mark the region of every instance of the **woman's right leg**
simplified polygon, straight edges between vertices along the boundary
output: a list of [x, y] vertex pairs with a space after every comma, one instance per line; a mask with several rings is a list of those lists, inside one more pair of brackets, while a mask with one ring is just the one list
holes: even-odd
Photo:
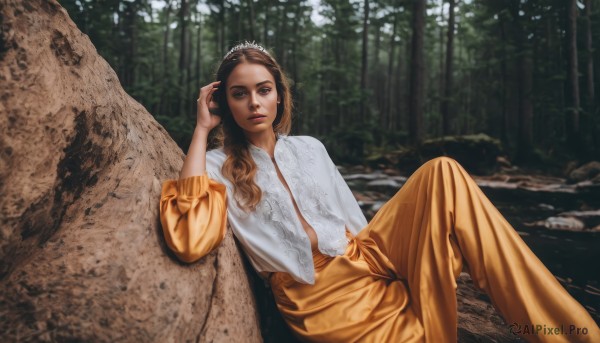
[[523, 328], [527, 325], [541, 325], [541, 329], [564, 328], [560, 335], [546, 331], [521, 335], [529, 341], [552, 342], [598, 342], [600, 338], [598, 326], [584, 308], [575, 300], [568, 293], [528, 247], [512, 227], [483, 193], [464, 169], [453, 159], [442, 157], [427, 162], [412, 175], [401, 189], [381, 208], [362, 234], [368, 234], [395, 266], [401, 277], [407, 279], [414, 309], [422, 321], [427, 342], [456, 341], [457, 329], [456, 280], [465, 262], [476, 286], [486, 291], [508, 325], [515, 323]]

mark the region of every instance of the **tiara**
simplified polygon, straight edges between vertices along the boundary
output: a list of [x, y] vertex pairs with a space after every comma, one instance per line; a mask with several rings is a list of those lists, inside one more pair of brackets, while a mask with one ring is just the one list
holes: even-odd
[[256, 49], [270, 56], [270, 55], [266, 50], [265, 48], [258, 44], [256, 44], [253, 40], [252, 42], [244, 41], [244, 42], [237, 45], [227, 52], [223, 58], [224, 59], [225, 59], [231, 54], [236, 51], [243, 49], [247, 49], [249, 48]]

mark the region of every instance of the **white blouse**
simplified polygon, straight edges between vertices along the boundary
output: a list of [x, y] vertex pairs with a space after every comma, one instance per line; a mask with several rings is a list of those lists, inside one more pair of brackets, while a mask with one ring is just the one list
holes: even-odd
[[255, 210], [248, 213], [241, 209], [234, 197], [233, 186], [221, 173], [221, 167], [227, 158], [222, 148], [211, 150], [206, 153], [206, 173], [177, 180], [168, 180], [163, 183], [160, 206], [160, 216], [166, 243], [179, 259], [186, 262], [193, 262], [201, 258], [217, 247], [224, 238], [228, 222], [254, 268], [263, 276], [264, 272], [288, 272], [297, 282], [314, 284], [315, 276], [311, 243], [292, 202], [291, 193], [301, 215], [317, 234], [319, 252], [331, 256], [342, 255], [348, 245], [346, 229], [355, 237], [368, 223], [353, 195], [321, 142], [314, 137], [277, 135], [275, 146], [275, 160], [283, 178], [289, 187], [289, 193], [279, 178], [275, 165], [266, 151], [250, 143], [249, 151], [257, 166], [255, 181], [262, 191], [262, 197]]
[[[227, 157], [222, 148], [207, 151], [206, 170], [209, 178], [218, 183], [225, 185], [227, 197], [227, 220], [254, 268], [259, 272], [287, 272], [300, 283], [314, 284], [314, 267], [310, 240], [298, 216], [289, 193], [279, 178], [274, 164], [267, 152], [260, 148], [250, 144], [249, 150], [257, 166], [255, 181], [262, 191], [262, 198], [255, 211], [247, 213], [239, 207], [234, 199], [233, 186], [221, 173], [221, 167]], [[343, 254], [347, 246], [346, 227], [354, 237], [367, 225], [367, 221], [351, 191], [320, 141], [310, 136], [294, 136], [278, 135], [273, 154], [278, 167], [289, 188], [301, 214], [309, 225], [314, 229], [318, 239], [318, 249], [325, 255], [334, 256]], [[161, 205], [161, 217], [165, 233], [173, 230], [162, 217], [167, 205]], [[214, 228], [203, 228], [199, 231], [219, 230], [224, 224], [214, 220]], [[163, 198], [168, 200], [166, 196], [166, 184], [163, 188]], [[167, 236], [167, 241], [171, 247], [173, 242]]]

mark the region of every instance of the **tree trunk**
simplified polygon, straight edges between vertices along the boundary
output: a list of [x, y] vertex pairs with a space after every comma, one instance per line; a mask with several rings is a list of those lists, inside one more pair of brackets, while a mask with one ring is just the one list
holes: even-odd
[[449, 14], [447, 38], [446, 46], [445, 79], [444, 95], [442, 101], [443, 134], [446, 135], [451, 135], [455, 133], [455, 121], [452, 103], [453, 91], [453, 45], [454, 37], [455, 15], [455, 0], [448, 0], [449, 4]]
[[[244, 9], [243, 4], [240, 3], [239, 7], [236, 9], [238, 9], [236, 12], [235, 6], [230, 13], [231, 18], [231, 22], [236, 23], [236, 29], [234, 33], [234, 34], [227, 38], [231, 38], [233, 36], [235, 41], [241, 41], [242, 39], [242, 32], [246, 30], [247, 28], [244, 24], [244, 19], [243, 21], [244, 13], [243, 15]], [[234, 25], [229, 25], [230, 28]], [[244, 35], [245, 37], [245, 32]]]
[[360, 113], [359, 117], [356, 123], [364, 123], [367, 121], [366, 114], [366, 106], [365, 106], [367, 87], [368, 51], [368, 35], [369, 7], [369, 0], [364, 0], [363, 4], [364, 8], [363, 24], [362, 45], [361, 70], [361, 92]]
[[600, 132], [597, 132], [599, 123], [596, 119], [595, 89], [594, 76], [594, 72], [592, 36], [592, 27], [591, 18], [592, 14], [591, 10], [591, 0], [585, 0], [586, 34], [585, 40], [586, 56], [586, 72], [587, 104], [586, 108], [589, 115], [586, 121], [587, 130], [586, 137], [591, 137], [591, 143], [594, 149], [597, 153], [600, 152]]
[[[195, 76], [196, 84], [196, 93], [194, 94], [199, 94], [200, 90], [202, 86], [201, 80], [202, 76], [202, 44], [202, 14], [199, 12], [196, 13], [198, 20], [197, 18], [197, 23], [198, 29], [197, 27], [196, 50], [196, 62], [195, 66], [196, 70]], [[197, 102], [193, 101], [193, 105], [196, 106]]]
[[248, 24], [249, 32], [249, 39], [254, 41], [255, 39], [254, 27], [255, 25], [255, 17], [253, 1], [255, 0], [247, 0], [248, 7], [249, 11], [249, 18], [248, 16], [249, 22], [249, 26]]
[[288, 11], [287, 7], [280, 3], [276, 2], [276, 13], [274, 23], [276, 27], [275, 42], [275, 56], [282, 67], [287, 70], [288, 64], [288, 59], [286, 45], [286, 38], [288, 35], [288, 22], [291, 20], [288, 20], [287, 15]]
[[587, 74], [586, 81], [588, 94], [587, 104], [588, 102], [588, 110], [590, 113], [594, 113], [595, 98], [595, 94], [593, 58], [592, 38], [591, 11], [591, 0], [585, 0], [586, 22], [586, 38], [585, 42], [586, 46], [586, 54], [587, 66], [586, 70]]
[[218, 27], [218, 34], [216, 35], [218, 42], [218, 48], [219, 56], [223, 56], [226, 52], [226, 48], [225, 43], [226, 39], [225, 22], [225, 10], [226, 12], [225, 3], [226, 0], [221, 0], [219, 3]]
[[165, 106], [167, 89], [169, 83], [168, 79], [170, 74], [169, 59], [168, 49], [168, 45], [170, 37], [170, 16], [171, 12], [172, 0], [167, 0], [166, 4], [165, 15], [165, 31], [163, 39], [163, 47], [162, 51], [163, 59], [163, 69], [162, 90], [160, 96], [159, 113], [162, 114], [166, 112], [167, 106]]
[[394, 20], [392, 30], [392, 34], [390, 38], [388, 66], [388, 71], [386, 79], [385, 95], [385, 105], [383, 109], [382, 114], [381, 126], [385, 128], [394, 127], [390, 125], [392, 121], [392, 104], [394, 85], [393, 86], [394, 77], [393, 68], [395, 60], [395, 50], [396, 44], [395, 40], [397, 32], [398, 22], [398, 11], [394, 8]]
[[532, 64], [530, 52], [527, 48], [521, 48], [522, 53], [517, 60], [518, 65], [516, 67], [519, 72], [518, 76], [519, 104], [519, 120], [518, 143], [518, 154], [517, 159], [520, 161], [528, 161], [533, 150], [533, 128], [532, 79]]
[[[178, 94], [177, 98], [178, 110], [177, 112], [180, 116], [182, 113], [182, 109], [187, 109], [184, 105], [188, 103], [189, 91], [189, 84], [188, 80], [189, 70], [189, 45], [190, 45], [188, 25], [190, 8], [189, 7], [189, 0], [181, 0], [180, 16], [179, 21], [181, 29], [180, 36], [180, 47], [179, 70], [179, 87], [182, 91]], [[187, 113], [182, 114], [189, 116], [192, 114]]]
[[517, 75], [518, 115], [517, 153], [516, 160], [520, 162], [525, 162], [530, 161], [531, 154], [533, 150], [533, 136], [532, 132], [533, 108], [531, 96], [532, 96], [532, 73], [531, 48], [527, 37], [529, 33], [524, 26], [522, 17], [519, 13], [523, 10], [519, 2], [513, 2], [510, 8], [514, 33], [514, 41], [516, 45], [517, 57], [514, 61], [514, 69]]
[[[301, 84], [300, 75], [298, 71], [299, 70], [297, 60], [297, 53], [292, 53], [291, 70], [291, 74], [293, 83], [290, 89], [292, 96], [297, 103], [303, 103], [303, 92], [298, 92], [298, 84]], [[296, 117], [295, 123], [293, 124], [291, 134], [298, 135], [302, 132], [302, 128], [304, 124], [305, 116], [301, 115]], [[302, 14], [302, 9], [300, 4], [296, 4], [295, 12], [295, 18], [293, 26], [293, 32], [298, 32], [299, 28], [299, 19]], [[291, 51], [296, 52], [298, 48], [297, 39], [293, 38], [291, 45]]]
[[0, 328], [3, 341], [144, 342], [228, 342], [237, 336], [248, 342], [262, 342], [254, 299], [241, 256], [229, 229], [220, 247], [197, 263], [185, 264], [178, 261], [166, 246], [160, 225], [158, 205], [162, 181], [178, 177], [184, 155], [167, 133], [142, 106], [125, 93], [114, 71], [99, 55], [87, 36], [80, 32], [56, 0], [6, 1], [1, 4], [3, 53], [0, 59], [0, 70], [11, 70], [0, 84], [1, 103], [0, 130], [3, 134], [0, 151], [11, 152], [0, 166], [0, 204], [3, 234], [0, 244], [0, 301], [2, 312]]
[[130, 89], [134, 87], [135, 77], [135, 67], [128, 68], [124, 66], [135, 66], [134, 59], [136, 52], [136, 41], [137, 35], [136, 28], [137, 6], [137, 2], [125, 2], [124, 19], [124, 32], [126, 39], [126, 45], [123, 53], [124, 55], [122, 67], [123, 67], [123, 75], [122, 80], [124, 87]]
[[405, 87], [403, 87], [404, 83], [403, 82], [404, 78], [402, 76], [404, 72], [404, 67], [403, 63], [404, 59], [402, 45], [402, 37], [400, 34], [401, 41], [398, 45], [398, 56], [396, 65], [395, 80], [395, 101], [394, 105], [395, 111], [393, 111], [392, 122], [392, 129], [397, 132], [401, 131], [405, 126], [405, 121], [403, 115], [406, 104], [404, 100], [404, 93]]
[[568, 21], [567, 25], [566, 36], [568, 47], [568, 67], [567, 74], [569, 107], [567, 111], [566, 126], [567, 141], [570, 148], [574, 151], [580, 151], [580, 137], [579, 114], [580, 102], [579, 93], [578, 70], [577, 34], [577, 17], [578, 15], [577, 0], [569, 0], [568, 7]]
[[[439, 76], [438, 81], [439, 93], [438, 93], [440, 100], [439, 104], [440, 108], [439, 107], [440, 114], [443, 114], [443, 102], [445, 82], [444, 80], [445, 76], [445, 65], [444, 42], [444, 31], [441, 25], [439, 25]], [[440, 12], [441, 22], [443, 23], [445, 19], [443, 10], [446, 0], [440, 0]], [[438, 125], [434, 126], [435, 131], [431, 133], [435, 136], [442, 134], [438, 132]], [[443, 132], [443, 127], [440, 131]]]
[[373, 60], [372, 65], [375, 69], [376, 71], [379, 66], [380, 61], [381, 41], [381, 30], [382, 28], [381, 21], [376, 21], [375, 42], [375, 46]]
[[265, 15], [263, 31], [263, 43], [265, 47], [268, 47], [269, 45], [268, 33], [269, 29], [269, 23], [271, 4], [272, 0], [268, 0], [265, 2], [265, 6], [264, 11]]
[[371, 78], [369, 81], [375, 91], [374, 95], [376, 102], [378, 111], [381, 119], [385, 110], [385, 104], [387, 103], [385, 87], [382, 83], [386, 83], [386, 79], [390, 77], [389, 75], [385, 75], [381, 73], [380, 66], [380, 60], [379, 56], [381, 49], [381, 42], [382, 24], [380, 20], [376, 22], [374, 57], [372, 64], [372, 70], [374, 70], [371, 74]]
[[411, 144], [419, 144], [422, 140], [422, 125], [423, 111], [424, 89], [424, 59], [423, 46], [425, 22], [425, 14], [426, 0], [413, 0], [412, 38], [411, 55], [410, 80], [409, 113], [409, 135]]
[[508, 133], [510, 130], [510, 118], [507, 106], [509, 99], [508, 87], [509, 82], [508, 67], [507, 65], [508, 55], [506, 47], [508, 43], [506, 32], [506, 26], [505, 15], [499, 16], [502, 48], [501, 62], [502, 86], [502, 96], [501, 103], [502, 113], [500, 134], [503, 145], [508, 148], [511, 147]]

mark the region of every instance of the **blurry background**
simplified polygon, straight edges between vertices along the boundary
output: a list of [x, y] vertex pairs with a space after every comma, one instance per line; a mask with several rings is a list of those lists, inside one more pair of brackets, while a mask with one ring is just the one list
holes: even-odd
[[484, 133], [499, 141], [507, 155], [516, 163], [542, 164], [563, 163], [567, 159], [588, 160], [600, 154], [600, 124], [597, 92], [600, 75], [600, 54], [594, 52], [594, 45], [600, 41], [600, 0], [429, 0], [351, 0], [67, 0], [61, 0], [71, 17], [115, 70], [127, 92], [146, 107], [171, 133], [182, 149], [186, 152], [195, 121], [195, 106], [199, 88], [211, 81], [222, 56], [240, 40], [254, 40], [271, 51], [290, 77], [296, 104], [294, 133], [314, 135], [324, 140], [337, 160], [358, 163], [380, 151], [388, 151], [436, 137]]

